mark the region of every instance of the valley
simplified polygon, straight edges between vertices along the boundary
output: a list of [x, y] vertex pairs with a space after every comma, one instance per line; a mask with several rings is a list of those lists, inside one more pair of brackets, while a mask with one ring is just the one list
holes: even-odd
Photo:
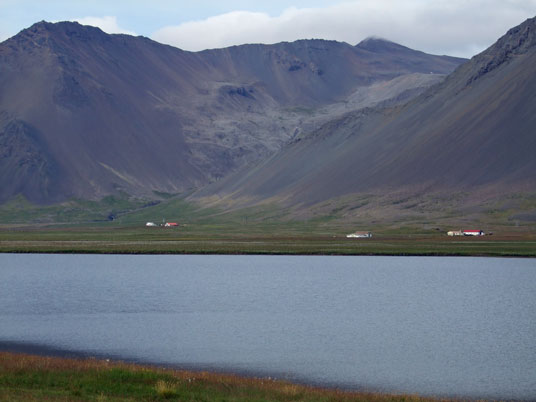
[[1, 197], [0, 220], [3, 228], [62, 226], [136, 229], [149, 221], [178, 221], [198, 228], [207, 236], [215, 226], [227, 234], [262, 235], [336, 236], [361, 228], [387, 234], [399, 230], [409, 233], [476, 227], [502, 234], [531, 232], [535, 225], [536, 198], [534, 117], [536, 113], [534, 58], [536, 54], [533, 18], [510, 30], [491, 47], [470, 60], [426, 54], [383, 39], [369, 38], [354, 46], [336, 41], [304, 40], [267, 45], [246, 45], [190, 53], [140, 37], [109, 35], [95, 28], [72, 23], [38, 23], [0, 44], [0, 89]]
[[96, 28], [68, 22], [49, 23], [42, 21], [0, 44], [0, 142], [2, 146], [0, 202], [5, 202], [20, 194], [31, 202], [42, 205], [78, 198], [96, 200], [123, 192], [133, 197], [156, 199], [155, 192], [184, 193], [218, 180], [239, 168], [258, 161], [280, 150], [284, 144], [301, 133], [307, 132], [348, 111], [385, 102], [396, 104], [405, 101], [442, 79], [465, 59], [430, 55], [383, 40], [371, 39], [354, 46], [336, 41], [306, 40], [268, 45], [246, 45], [193, 53], [157, 43], [146, 38], [123, 35], [109, 35]]
[[[533, 5], [505, 2], [444, 4], [346, 1], [336, 2], [249, 2], [239, 11], [234, 2], [123, 4], [24, 1], [0, 4], [4, 19], [0, 41], [0, 399], [27, 400], [414, 400], [534, 400], [536, 245], [536, 19]], [[372, 36], [381, 32], [396, 41]]]

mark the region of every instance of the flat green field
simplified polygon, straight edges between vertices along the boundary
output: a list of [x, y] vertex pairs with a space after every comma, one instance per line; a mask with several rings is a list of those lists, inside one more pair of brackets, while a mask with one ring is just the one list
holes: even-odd
[[112, 253], [139, 254], [288, 254], [317, 255], [421, 255], [454, 256], [507, 256], [536, 257], [536, 235], [529, 233], [516, 233], [478, 237], [449, 237], [442, 233], [432, 230], [427, 233], [411, 233], [386, 229], [369, 239], [349, 239], [335, 229], [323, 228], [324, 233], [306, 234], [298, 230], [286, 232], [280, 228], [252, 227], [231, 230], [227, 227], [204, 226], [180, 226], [176, 228], [121, 226], [113, 225], [105, 226], [101, 225], [96, 227], [61, 227], [57, 228], [11, 227], [0, 228], [0, 252], [39, 253]]
[[[339, 209], [317, 212], [305, 209], [292, 212], [273, 205], [269, 205], [233, 210], [223, 210], [205, 207], [176, 197], [151, 206], [115, 197], [107, 197], [99, 202], [77, 201], [55, 206], [43, 207], [32, 206], [23, 199], [13, 201], [0, 209], [0, 252], [96, 253], [245, 254], [392, 255], [520, 256], [536, 258], [536, 225], [528, 221], [519, 223], [505, 216], [490, 218], [487, 213], [484, 220], [472, 220], [466, 215], [442, 218], [426, 213], [403, 217], [399, 212], [391, 216], [386, 209], [382, 215], [375, 209], [359, 217], [351, 218], [341, 213]], [[447, 237], [446, 231], [460, 228], [484, 230], [495, 234], [481, 237]], [[373, 231], [373, 239], [347, 239], [346, 234], [357, 230]], [[175, 228], [145, 227], [146, 222], [162, 223], [164, 219], [168, 222], [177, 222], [181, 225]], [[307, 216], [295, 215], [305, 211]], [[384, 199], [375, 199], [377, 205]]]

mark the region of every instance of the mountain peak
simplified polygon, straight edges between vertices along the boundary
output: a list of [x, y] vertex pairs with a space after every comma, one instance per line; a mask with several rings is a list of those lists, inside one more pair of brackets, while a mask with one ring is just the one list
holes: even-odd
[[43, 20], [34, 24], [28, 28], [23, 30], [11, 39], [18, 41], [30, 41], [38, 44], [42, 44], [49, 38], [62, 36], [66, 38], [74, 38], [85, 41], [92, 40], [102, 41], [109, 36], [98, 28], [93, 26], [83, 25], [75, 21], [49, 22]]
[[521, 24], [511, 29], [494, 44], [481, 53], [473, 57], [471, 61], [473, 68], [473, 73], [467, 82], [467, 85], [502, 65], [509, 62], [513, 57], [526, 53], [536, 46], [536, 17], [527, 20]]
[[502, 37], [498, 40], [495, 46], [510, 53], [519, 54], [525, 53], [530, 48], [536, 46], [536, 16], [527, 20], [521, 24], [511, 29]]
[[363, 46], [370, 43], [395, 43], [383, 37], [372, 35], [367, 37], [360, 42], [355, 46]]
[[386, 39], [376, 36], [369, 36], [356, 45], [355, 47], [361, 49], [369, 51], [376, 53], [383, 53], [397, 51], [407, 51], [411, 49]]

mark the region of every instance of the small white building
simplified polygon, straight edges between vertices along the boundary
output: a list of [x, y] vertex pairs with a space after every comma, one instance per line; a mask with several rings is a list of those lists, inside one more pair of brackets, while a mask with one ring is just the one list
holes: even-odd
[[148, 227], [156, 227], [157, 225], [153, 222], [147, 222], [145, 226]]
[[347, 238], [370, 238], [372, 237], [372, 233], [370, 232], [362, 231], [359, 231], [346, 235]]
[[480, 230], [464, 230], [463, 233], [466, 236], [483, 236], [485, 235], [484, 231]]
[[464, 234], [462, 230], [458, 230], [456, 231], [448, 231], [447, 234], [449, 236], [463, 236]]

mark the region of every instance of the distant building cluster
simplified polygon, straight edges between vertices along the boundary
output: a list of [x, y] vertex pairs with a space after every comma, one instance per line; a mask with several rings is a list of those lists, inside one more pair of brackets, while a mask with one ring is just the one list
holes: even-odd
[[166, 222], [159, 225], [153, 222], [148, 222], [144, 225], [147, 227], [159, 227], [157, 226], [164, 227], [178, 227], [179, 225], [178, 223], [174, 222]]
[[[447, 236], [483, 236], [487, 234], [483, 230], [452, 230], [447, 232]], [[347, 238], [372, 238], [372, 232], [368, 231], [357, 231], [346, 235]], [[488, 233], [489, 235], [493, 233]]]

